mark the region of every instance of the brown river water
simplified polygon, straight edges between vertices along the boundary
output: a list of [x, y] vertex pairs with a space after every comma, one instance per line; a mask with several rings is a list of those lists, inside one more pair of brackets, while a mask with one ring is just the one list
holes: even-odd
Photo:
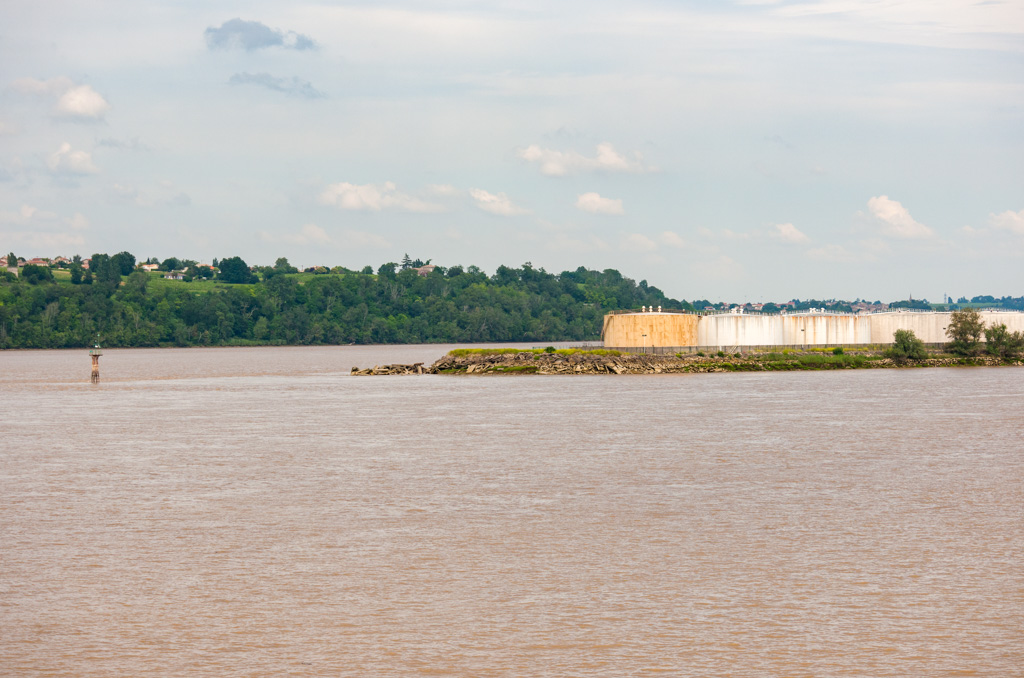
[[990, 368], [636, 376], [484, 376], [349, 377], [351, 366], [434, 360], [447, 346], [108, 350], [101, 360], [101, 383], [91, 384], [85, 351], [0, 352], [0, 676], [1024, 676], [1024, 369]]

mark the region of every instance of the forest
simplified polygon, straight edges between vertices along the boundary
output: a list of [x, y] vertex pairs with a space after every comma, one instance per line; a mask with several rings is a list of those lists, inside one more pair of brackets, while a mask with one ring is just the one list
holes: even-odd
[[424, 275], [408, 261], [384, 264], [374, 273], [369, 266], [359, 272], [339, 268], [299, 272], [281, 258], [274, 267], [247, 267], [238, 256], [220, 261], [220, 279], [207, 280], [195, 269], [183, 280], [167, 280], [162, 272], [138, 270], [132, 256], [94, 254], [85, 273], [77, 260], [69, 271], [25, 265], [19, 275], [0, 273], [0, 348], [57, 348], [90, 346], [96, 342], [109, 347], [171, 346], [365, 344], [456, 342], [541, 342], [599, 340], [604, 313], [610, 310], [649, 306], [693, 310], [688, 302], [671, 299], [643, 280], [638, 283], [613, 269], [598, 271], [584, 268], [553, 274], [526, 264], [516, 269], [501, 265], [492, 276], [473, 266], [437, 267]]

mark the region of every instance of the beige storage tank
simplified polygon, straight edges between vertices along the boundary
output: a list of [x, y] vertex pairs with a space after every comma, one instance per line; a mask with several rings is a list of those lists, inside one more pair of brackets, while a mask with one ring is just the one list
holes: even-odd
[[618, 312], [605, 315], [602, 336], [605, 347], [651, 347], [664, 346], [677, 347], [698, 345], [698, 315], [675, 312]]

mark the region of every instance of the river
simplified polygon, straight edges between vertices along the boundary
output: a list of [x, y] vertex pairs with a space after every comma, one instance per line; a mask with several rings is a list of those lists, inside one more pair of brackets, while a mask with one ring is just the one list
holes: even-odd
[[101, 359], [101, 382], [91, 384], [86, 351], [0, 351], [0, 674], [7, 676], [632, 676], [1024, 676], [1024, 372], [1019, 367], [629, 376], [459, 376], [349, 377], [350, 367], [399, 362], [431, 362], [449, 346], [108, 350]]

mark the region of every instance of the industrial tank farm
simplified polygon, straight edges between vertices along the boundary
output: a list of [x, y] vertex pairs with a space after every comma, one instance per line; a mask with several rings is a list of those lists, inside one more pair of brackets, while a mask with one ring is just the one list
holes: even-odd
[[[926, 343], [936, 344], [948, 341], [946, 333], [951, 313], [908, 310], [861, 314], [838, 313], [815, 309], [800, 312], [773, 314], [745, 313], [736, 311], [711, 314], [695, 314], [645, 309], [638, 312], [616, 312], [605, 315], [602, 334], [605, 347], [626, 349], [641, 348], [711, 348], [827, 346], [892, 343], [895, 330], [908, 329]], [[1010, 331], [1024, 331], [1024, 313], [1013, 311], [982, 311], [981, 316], [986, 326], [1005, 324]]]

